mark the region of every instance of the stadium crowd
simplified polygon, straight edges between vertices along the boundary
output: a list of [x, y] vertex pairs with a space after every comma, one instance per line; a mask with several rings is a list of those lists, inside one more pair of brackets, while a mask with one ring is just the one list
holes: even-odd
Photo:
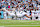
[[[23, 11], [26, 12], [29, 17], [31, 15], [32, 16], [31, 20], [33, 17], [33, 21], [36, 17], [37, 20], [39, 18], [40, 20], [40, 0], [0, 0], [0, 15], [1, 17], [0, 18], [5, 18], [3, 19], [7, 18], [5, 19], [10, 18], [14, 18], [9, 15], [7, 15], [9, 14], [2, 9], [3, 8], [4, 8], [5, 6], [6, 10], [11, 11], [17, 11], [15, 12], [19, 11]], [[27, 17], [24, 17], [25, 20]], [[15, 9], [14, 10], [14, 8], [15, 8]], [[1, 16], [1, 14], [2, 14], [2, 15]], [[34, 19], [34, 17], [35, 17], [35, 18]]]

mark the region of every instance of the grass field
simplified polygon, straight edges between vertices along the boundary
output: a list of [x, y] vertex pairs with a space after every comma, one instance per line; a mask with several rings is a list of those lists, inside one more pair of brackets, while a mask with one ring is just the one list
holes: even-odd
[[0, 20], [0, 27], [40, 27], [40, 21], [37, 21], [33, 20], [35, 21], [31, 20]]

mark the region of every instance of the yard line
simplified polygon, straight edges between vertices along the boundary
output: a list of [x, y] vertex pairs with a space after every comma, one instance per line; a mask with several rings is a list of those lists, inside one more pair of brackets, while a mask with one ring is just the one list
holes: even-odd
[[0, 26], [0, 27], [4, 27], [5, 26]]
[[40, 25], [5, 25], [8, 26], [40, 26]]

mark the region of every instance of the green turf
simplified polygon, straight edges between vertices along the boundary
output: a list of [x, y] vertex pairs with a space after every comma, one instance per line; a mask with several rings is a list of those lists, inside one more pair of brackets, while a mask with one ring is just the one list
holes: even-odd
[[[35, 21], [31, 20], [0, 20], [0, 26], [8, 27], [40, 27], [40, 26], [13, 26], [14, 25], [40, 25], [40, 21], [37, 21], [33, 20]], [[12, 26], [11, 26], [11, 25], [12, 25]]]
[[40, 27], [40, 26], [4, 26], [7, 27]]

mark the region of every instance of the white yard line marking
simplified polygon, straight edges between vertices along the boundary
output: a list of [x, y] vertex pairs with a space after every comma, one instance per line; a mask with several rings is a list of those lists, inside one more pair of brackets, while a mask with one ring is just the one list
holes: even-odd
[[40, 25], [5, 25], [8, 26], [40, 26]]
[[0, 27], [4, 27], [5, 26], [0, 26]]
[[0, 26], [0, 27], [11, 26], [40, 26], [40, 25], [3, 25], [5, 26]]

